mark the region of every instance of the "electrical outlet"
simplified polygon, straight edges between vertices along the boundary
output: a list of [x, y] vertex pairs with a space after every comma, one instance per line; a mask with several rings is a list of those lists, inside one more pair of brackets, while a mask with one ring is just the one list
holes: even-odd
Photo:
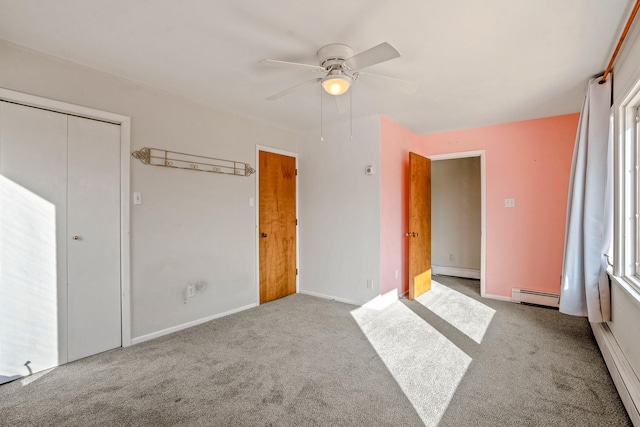
[[195, 293], [195, 286], [193, 285], [189, 285], [187, 288], [187, 297], [194, 297]]
[[373, 280], [371, 279], [367, 279], [367, 289], [372, 289], [373, 285]]
[[509, 199], [505, 199], [505, 207], [508, 208], [514, 208], [515, 206], [515, 199], [511, 198]]
[[449, 257], [449, 261], [454, 261], [454, 254], [450, 254]]
[[395, 278], [398, 279], [399, 277], [399, 271], [397, 270], [395, 270]]

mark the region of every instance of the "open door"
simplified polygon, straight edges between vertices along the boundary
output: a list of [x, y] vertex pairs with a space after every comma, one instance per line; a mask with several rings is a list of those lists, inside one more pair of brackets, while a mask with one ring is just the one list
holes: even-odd
[[410, 188], [409, 193], [409, 230], [406, 235], [409, 240], [409, 299], [413, 300], [431, 289], [431, 161], [414, 153], [409, 153]]

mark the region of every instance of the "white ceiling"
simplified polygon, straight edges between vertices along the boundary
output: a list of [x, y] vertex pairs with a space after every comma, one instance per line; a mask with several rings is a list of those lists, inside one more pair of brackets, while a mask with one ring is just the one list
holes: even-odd
[[[312, 85], [276, 101], [265, 101], [266, 96], [318, 76], [310, 71], [263, 67], [255, 64], [265, 58], [316, 64], [316, 50], [329, 43], [346, 43], [359, 52], [385, 41], [397, 48], [402, 57], [366, 69], [366, 71], [421, 83], [417, 93], [410, 96], [356, 82], [353, 88], [353, 117], [383, 114], [415, 132], [422, 134], [577, 112], [581, 106], [588, 78], [604, 70], [633, 4], [633, 0], [407, 0], [395, 1], [325, 0], [321, 1], [285, 0], [0, 0], [0, 39], [177, 94], [211, 106], [258, 118], [290, 129], [305, 130], [318, 125], [320, 118], [320, 89]], [[325, 114], [331, 114], [336, 105], [325, 102]], [[332, 120], [348, 120], [348, 114], [334, 115]]]

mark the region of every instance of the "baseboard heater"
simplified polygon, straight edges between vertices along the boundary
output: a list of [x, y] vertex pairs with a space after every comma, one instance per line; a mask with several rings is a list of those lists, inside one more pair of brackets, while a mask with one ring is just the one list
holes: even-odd
[[634, 371], [615, 338], [613, 334], [606, 323], [591, 323], [592, 330], [617, 390], [624, 405], [634, 426], [640, 426], [640, 382]]
[[554, 294], [541, 292], [516, 288], [512, 288], [512, 295], [511, 300], [515, 303], [523, 303], [532, 304], [551, 307], [558, 308], [559, 306], [559, 294]]

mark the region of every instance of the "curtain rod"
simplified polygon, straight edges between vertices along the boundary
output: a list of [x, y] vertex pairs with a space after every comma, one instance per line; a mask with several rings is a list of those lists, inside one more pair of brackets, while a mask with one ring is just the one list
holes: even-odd
[[608, 75], [611, 71], [613, 67], [613, 64], [620, 49], [633, 22], [637, 12], [640, 7], [640, 0], [636, 0], [636, 2], [633, 8], [623, 31], [621, 35], [617, 45], [611, 58], [604, 73], [602, 78], [599, 83], [601, 84], [605, 82]]

